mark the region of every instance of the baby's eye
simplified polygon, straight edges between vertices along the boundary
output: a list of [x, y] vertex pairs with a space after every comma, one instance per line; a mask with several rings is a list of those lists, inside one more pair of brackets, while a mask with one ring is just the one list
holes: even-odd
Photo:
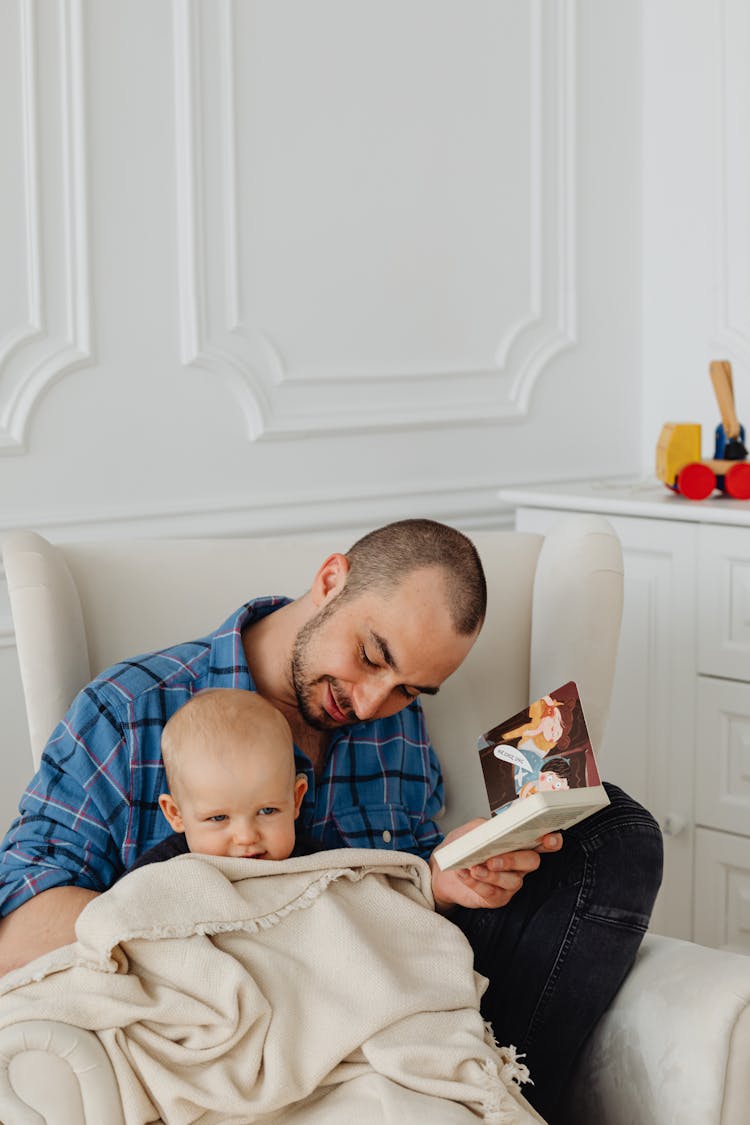
[[262, 816], [266, 816], [274, 814], [280, 811], [275, 807], [267, 806], [258, 810], [258, 815]]
[[227, 820], [228, 818], [226, 814], [216, 814], [207, 818], [209, 822], [219, 823]]

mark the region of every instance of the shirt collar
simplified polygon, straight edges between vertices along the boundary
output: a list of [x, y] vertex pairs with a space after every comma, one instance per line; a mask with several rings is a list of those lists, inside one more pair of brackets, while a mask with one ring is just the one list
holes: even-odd
[[289, 604], [292, 599], [281, 596], [266, 596], [251, 600], [230, 616], [211, 636], [211, 657], [208, 675], [208, 685], [215, 687], [232, 687], [249, 690], [255, 690], [255, 685], [249, 672], [242, 643], [242, 631], [247, 625], [264, 617], [285, 605]]

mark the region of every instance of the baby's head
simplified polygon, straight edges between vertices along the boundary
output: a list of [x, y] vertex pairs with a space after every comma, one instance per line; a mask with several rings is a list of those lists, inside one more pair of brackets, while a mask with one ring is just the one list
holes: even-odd
[[308, 783], [303, 775], [296, 776], [292, 734], [286, 720], [278, 710], [256, 693], [237, 689], [209, 689], [195, 695], [170, 718], [163, 729], [161, 744], [169, 791], [158, 798], [161, 809], [173, 830], [185, 833], [190, 851], [212, 855], [283, 860], [291, 854], [295, 843], [295, 822]]

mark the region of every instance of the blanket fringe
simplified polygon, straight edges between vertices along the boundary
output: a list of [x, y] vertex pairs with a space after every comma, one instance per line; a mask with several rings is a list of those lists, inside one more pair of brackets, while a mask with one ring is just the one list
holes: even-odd
[[499, 1070], [499, 1076], [506, 1085], [513, 1081], [518, 1087], [525, 1084], [534, 1085], [528, 1067], [519, 1060], [525, 1057], [525, 1053], [519, 1053], [514, 1045], [500, 1046], [496, 1041], [491, 1023], [484, 1021], [485, 1041], [496, 1050], [499, 1061], [502, 1065]]
[[226, 922], [212, 921], [192, 921], [187, 925], [159, 925], [143, 930], [128, 931], [119, 938], [118, 944], [137, 939], [145, 940], [189, 937], [195, 934], [207, 935], [240, 931], [255, 933], [274, 927], [284, 918], [296, 910], [308, 908], [327, 888], [334, 881], [347, 874], [346, 869], [337, 869], [326, 870], [316, 879], [308, 885], [300, 895], [275, 911], [253, 918], [246, 918]]
[[519, 1117], [519, 1105], [516, 1098], [512, 1096], [509, 1087], [519, 1085], [514, 1077], [506, 1083], [504, 1078], [505, 1066], [499, 1072], [497, 1065], [487, 1060], [481, 1065], [482, 1075], [482, 1083], [486, 1092], [480, 1103], [482, 1118], [487, 1125], [518, 1125]]
[[497, 1057], [493, 1060], [486, 1059], [481, 1065], [482, 1082], [487, 1092], [481, 1103], [482, 1118], [489, 1125], [518, 1125], [519, 1104], [509, 1096], [509, 1089], [513, 1087], [519, 1090], [522, 1084], [528, 1083], [533, 1084], [527, 1066], [519, 1061], [524, 1056], [518, 1053], [514, 1045], [499, 1047], [496, 1042], [490, 1025], [485, 1023], [485, 1032], [487, 1040], [496, 1049]]
[[534, 1085], [528, 1067], [519, 1060], [526, 1056], [518, 1052], [513, 1044], [499, 1048], [500, 1056], [503, 1062], [500, 1072], [500, 1077], [505, 1084], [512, 1082], [520, 1088], [524, 1084]]
[[77, 963], [73, 944], [68, 944], [41, 956], [18, 969], [10, 971], [0, 979], [0, 998], [15, 989], [30, 983], [38, 982], [50, 975], [72, 968]]

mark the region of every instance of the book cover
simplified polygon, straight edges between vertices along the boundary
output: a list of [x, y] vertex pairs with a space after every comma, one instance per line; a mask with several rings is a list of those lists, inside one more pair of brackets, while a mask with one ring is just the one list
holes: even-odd
[[436, 859], [442, 870], [475, 865], [493, 855], [535, 846], [543, 835], [569, 827], [610, 802], [601, 782], [576, 683], [570, 681], [485, 733], [478, 741], [479, 755], [492, 816], [489, 820], [436, 851]]

